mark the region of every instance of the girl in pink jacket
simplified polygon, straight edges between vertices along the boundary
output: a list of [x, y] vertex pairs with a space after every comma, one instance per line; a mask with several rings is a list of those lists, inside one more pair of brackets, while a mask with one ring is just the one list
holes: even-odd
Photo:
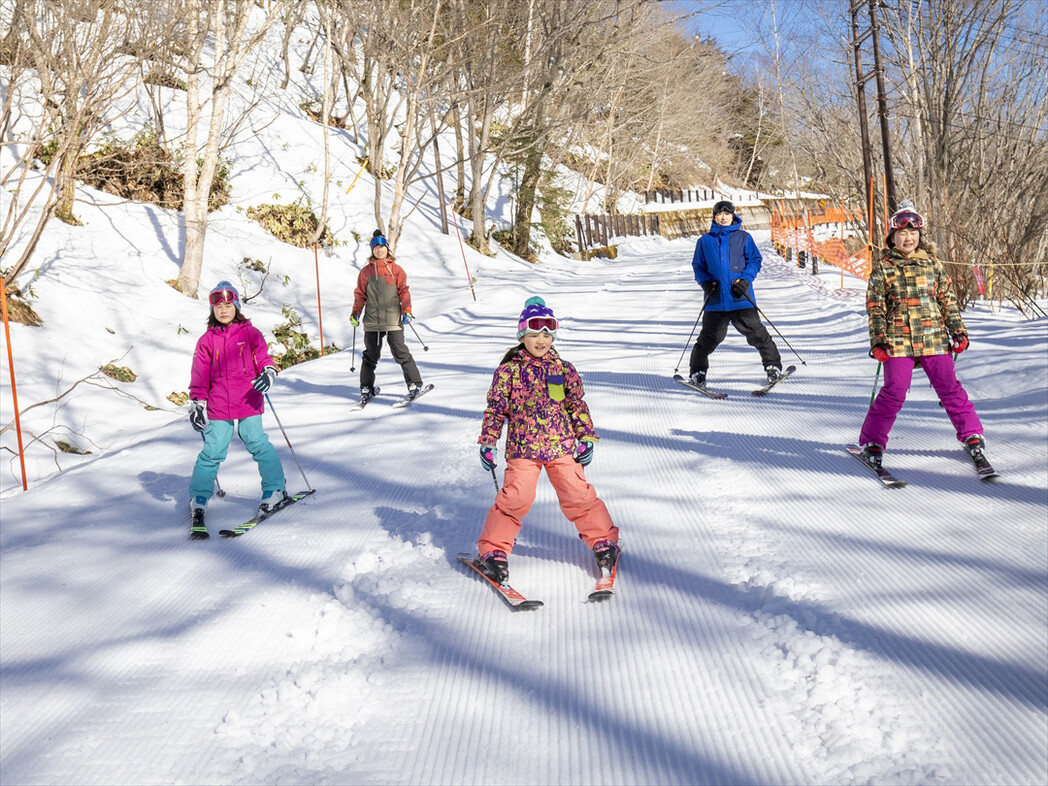
[[238, 291], [227, 281], [221, 281], [209, 294], [210, 313], [207, 330], [197, 343], [192, 364], [190, 390], [191, 403], [190, 422], [204, 437], [204, 446], [197, 458], [190, 483], [191, 511], [191, 538], [208, 538], [204, 517], [207, 503], [212, 494], [219, 465], [226, 457], [228, 448], [235, 430], [256, 461], [261, 478], [260, 515], [284, 497], [285, 479], [280, 460], [262, 427], [261, 416], [264, 409], [264, 395], [275, 380], [277, 372], [263, 336], [241, 313]]
[[522, 343], [508, 352], [496, 370], [488, 395], [479, 442], [481, 465], [493, 473], [503, 424], [507, 424], [505, 480], [488, 512], [478, 542], [479, 565], [495, 581], [503, 584], [508, 578], [508, 556], [534, 499], [538, 480], [543, 468], [556, 492], [563, 514], [575, 524], [580, 536], [594, 552], [600, 567], [612, 568], [619, 557], [618, 534], [605, 505], [585, 478], [584, 467], [590, 463], [598, 438], [585, 402], [582, 381], [573, 365], [561, 359], [552, 346], [559, 323], [541, 297], [528, 298], [519, 319], [517, 337]]

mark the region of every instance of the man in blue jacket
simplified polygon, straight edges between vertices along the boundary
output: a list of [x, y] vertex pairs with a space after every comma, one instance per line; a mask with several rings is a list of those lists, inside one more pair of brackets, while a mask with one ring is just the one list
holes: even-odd
[[762, 257], [749, 233], [741, 229], [742, 221], [731, 202], [724, 200], [714, 204], [714, 216], [710, 231], [698, 240], [693, 259], [695, 278], [704, 291], [706, 298], [702, 326], [690, 357], [690, 382], [700, 386], [705, 384], [708, 367], [708, 357], [726, 336], [729, 322], [746, 338], [747, 342], [759, 351], [768, 381], [773, 383], [781, 374], [781, 357], [774, 342], [760, 320], [751, 284], [761, 268]]

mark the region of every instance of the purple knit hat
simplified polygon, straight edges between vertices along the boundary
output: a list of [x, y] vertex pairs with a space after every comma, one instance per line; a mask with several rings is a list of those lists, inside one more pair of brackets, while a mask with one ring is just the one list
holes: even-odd
[[[524, 308], [519, 316], [517, 338], [522, 339], [525, 334], [530, 333], [547, 332], [555, 341], [558, 322], [552, 310], [547, 306], [541, 297], [534, 296], [527, 299]], [[536, 323], [528, 324], [533, 318], [546, 323], [536, 328]]]

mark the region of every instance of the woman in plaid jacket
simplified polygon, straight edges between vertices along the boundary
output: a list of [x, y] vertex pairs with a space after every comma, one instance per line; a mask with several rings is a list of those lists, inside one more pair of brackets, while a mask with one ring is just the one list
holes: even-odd
[[884, 385], [870, 407], [860, 433], [860, 443], [867, 461], [879, 467], [889, 432], [905, 400], [915, 366], [923, 369], [955, 428], [957, 436], [973, 458], [984, 450], [983, 428], [973, 406], [955, 373], [953, 356], [968, 348], [967, 332], [959, 312], [950, 278], [943, 265], [934, 255], [936, 249], [922, 239], [923, 217], [914, 210], [911, 202], [904, 201], [890, 220], [885, 253], [874, 265], [868, 284], [867, 301], [871, 356], [884, 365]]

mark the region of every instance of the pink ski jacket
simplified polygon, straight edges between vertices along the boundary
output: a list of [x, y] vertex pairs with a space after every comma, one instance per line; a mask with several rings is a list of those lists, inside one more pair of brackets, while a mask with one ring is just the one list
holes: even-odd
[[[587, 404], [583, 401], [584, 391], [581, 379], [573, 365], [561, 359], [553, 348], [543, 358], [537, 359], [521, 348], [515, 356], [495, 370], [488, 397], [478, 444], [495, 446], [499, 440], [504, 422], [508, 422], [505, 455], [507, 459], [522, 458], [546, 462], [574, 452], [578, 439], [598, 441]], [[563, 387], [563, 400], [554, 400], [552, 393]]]
[[264, 396], [252, 388], [252, 382], [266, 366], [275, 366], [262, 333], [251, 325], [250, 320], [225, 326], [209, 327], [197, 343], [191, 369], [190, 396], [192, 400], [207, 400], [208, 418], [218, 420], [234, 420], [259, 415], [264, 411]]

